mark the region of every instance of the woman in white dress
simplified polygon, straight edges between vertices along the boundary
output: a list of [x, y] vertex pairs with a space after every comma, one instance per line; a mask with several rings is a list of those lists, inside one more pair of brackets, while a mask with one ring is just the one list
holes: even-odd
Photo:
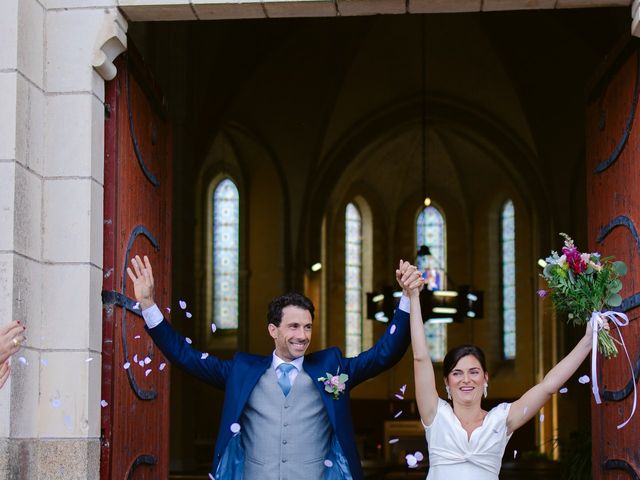
[[[410, 299], [410, 318], [416, 392], [416, 400], [421, 420], [425, 428], [429, 454], [429, 472], [426, 480], [497, 480], [505, 447], [513, 432], [529, 421], [572, 375], [591, 352], [591, 330], [588, 326], [586, 334], [566, 357], [550, 370], [541, 382], [530, 389], [518, 400], [510, 404], [504, 403], [487, 412], [481, 408], [482, 395], [486, 397], [489, 380], [483, 352], [477, 346], [465, 345], [453, 349], [444, 357], [443, 372], [445, 387], [453, 406], [438, 397], [434, 371], [425, 337], [418, 293], [422, 287], [416, 279], [421, 274], [417, 269], [413, 275], [404, 275], [400, 281], [406, 294]], [[416, 268], [400, 264], [400, 270]]]

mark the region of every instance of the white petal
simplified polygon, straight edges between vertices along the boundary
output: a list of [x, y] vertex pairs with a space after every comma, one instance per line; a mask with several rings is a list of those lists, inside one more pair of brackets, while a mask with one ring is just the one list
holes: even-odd
[[188, 344], [192, 344], [192, 340], [188, 337], [185, 337], [185, 340]]
[[165, 310], [168, 312], [166, 313], [170, 313], [171, 312], [171, 308], [170, 307], [166, 307]]
[[388, 441], [389, 444], [394, 444], [399, 442], [399, 438], [393, 438]]
[[212, 474], [210, 472], [208, 475], [210, 480], [215, 480]]
[[395, 333], [396, 329], [396, 325], [395, 324], [390, 327], [390, 334], [393, 335]]
[[167, 363], [161, 363], [159, 366], [159, 370], [161, 371], [165, 368], [166, 364]]
[[324, 461], [324, 465], [328, 468], [331, 468], [333, 466], [333, 462], [331, 460], [327, 459]]
[[135, 337], [134, 335], [134, 339], [140, 339], [141, 338], [140, 335], [136, 335]]
[[125, 362], [123, 366], [123, 367], [125, 370], [130, 368], [130, 362]]
[[515, 459], [517, 455], [517, 450], [514, 450], [513, 454], [513, 458]]
[[134, 363], [138, 363], [138, 356], [136, 353], [133, 358]]
[[237, 423], [232, 423], [230, 427], [231, 432], [235, 434], [239, 432], [241, 429], [240, 425]]
[[61, 402], [60, 400], [56, 398], [51, 400], [51, 406], [55, 409], [59, 408], [61, 404]]
[[141, 309], [140, 308], [140, 306], [139, 302], [137, 302], [133, 305], [132, 309], [137, 310]]
[[19, 360], [19, 362], [25, 365], [28, 365], [28, 360], [27, 362], [26, 358], [21, 356], [18, 360]]
[[416, 466], [418, 462], [415, 456], [409, 454], [405, 456], [407, 463], [408, 467], [412, 467]]
[[144, 367], [144, 365], [145, 365], [143, 360], [141, 360], [137, 363], [142, 367]]
[[396, 419], [400, 416], [402, 415], [403, 411], [401, 410], [399, 411], [394, 415], [394, 419]]
[[152, 369], [147, 369], [145, 372], [145, 376], [148, 376], [152, 371]]
[[206, 359], [209, 355], [209, 354], [205, 352], [206, 353], [202, 353], [201, 358], [202, 360]]
[[564, 394], [568, 392], [568, 388], [564, 387], [559, 390], [559, 393]]
[[104, 408], [108, 406], [108, 402], [104, 401], [106, 400], [101, 400], [100, 405], [101, 403], [102, 408]]
[[152, 360], [147, 356], [146, 358], [145, 356], [144, 363], [145, 365], [149, 365], [147, 364], [151, 363]]
[[44, 358], [41, 359], [41, 364], [45, 366], [49, 365], [48, 364], [48, 360]]
[[187, 318], [192, 318], [192, 314], [190, 312], [186, 312], [185, 315]]
[[94, 359], [91, 357], [89, 358], [88, 358], [85, 360], [87, 363], [92, 361]]
[[402, 395], [396, 394], [395, 393], [395, 397], [401, 400], [404, 400], [404, 397]]
[[406, 384], [404, 385], [400, 388], [401, 393], [404, 395], [406, 390]]
[[217, 327], [214, 322], [213, 324], [212, 322], [211, 327], [212, 333], [215, 333], [217, 329]]
[[180, 308], [184, 310], [184, 308], [185, 310], [187, 305], [185, 301], [181, 300], [180, 299], [179, 304]]
[[544, 414], [541, 413], [539, 416], [539, 420], [541, 424], [542, 423], [544, 422], [544, 418], [545, 418]]
[[587, 375], [583, 375], [578, 379], [579, 383], [584, 384], [586, 384], [590, 382], [590, 377]]
[[414, 453], [414, 457], [419, 461], [422, 461], [424, 458], [424, 456], [422, 452], [418, 451]]

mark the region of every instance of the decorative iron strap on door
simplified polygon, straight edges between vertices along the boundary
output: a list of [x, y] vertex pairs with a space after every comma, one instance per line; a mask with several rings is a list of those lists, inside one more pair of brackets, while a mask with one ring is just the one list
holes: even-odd
[[[640, 220], [640, 191], [637, 187], [640, 168], [640, 127], [637, 108], [640, 84], [640, 52], [635, 44], [629, 44], [609, 69], [607, 74], [593, 94], [587, 109], [587, 191], [589, 251], [605, 251], [629, 265], [629, 274], [625, 277], [621, 310], [628, 315], [630, 322], [624, 329], [624, 335], [637, 383], [640, 372], [640, 263], [640, 239], [636, 225]], [[625, 471], [625, 478], [640, 479], [640, 415], [636, 414], [625, 427], [618, 429], [617, 425], [631, 413], [633, 402], [634, 380], [625, 355], [622, 351], [616, 359], [600, 360], [599, 374], [602, 381], [601, 396], [605, 402], [600, 405], [592, 404], [592, 472], [595, 479], [613, 479]]]
[[170, 305], [171, 264], [171, 131], [158, 90], [130, 43], [130, 51], [117, 61], [118, 76], [106, 85], [107, 116], [105, 126], [104, 248], [102, 397], [105, 401], [102, 413], [101, 479], [168, 479], [169, 406], [169, 372], [164, 358], [144, 330], [144, 323], [126, 272], [134, 255], [149, 255], [160, 289], [155, 294], [155, 299], [161, 307]]

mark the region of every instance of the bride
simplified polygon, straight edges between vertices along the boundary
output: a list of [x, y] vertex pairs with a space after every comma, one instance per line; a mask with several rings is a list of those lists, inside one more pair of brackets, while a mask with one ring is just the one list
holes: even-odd
[[591, 326], [587, 327], [586, 334], [566, 357], [550, 370], [541, 382], [530, 389], [515, 402], [501, 404], [488, 411], [481, 409], [481, 398], [487, 396], [489, 377], [486, 367], [484, 354], [480, 348], [472, 345], [461, 345], [449, 351], [443, 360], [443, 376], [448, 398], [453, 405], [438, 397], [434, 371], [424, 333], [419, 297], [420, 288], [406, 281], [402, 286], [410, 300], [410, 319], [417, 406], [425, 430], [429, 453], [429, 472], [426, 480], [464, 480], [497, 480], [505, 447], [513, 432], [529, 421], [550, 398], [574, 373], [591, 351]]

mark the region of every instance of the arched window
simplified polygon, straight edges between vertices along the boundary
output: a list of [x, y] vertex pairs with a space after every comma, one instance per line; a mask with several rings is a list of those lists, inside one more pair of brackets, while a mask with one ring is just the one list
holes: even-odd
[[232, 179], [224, 178], [215, 186], [211, 197], [213, 214], [211, 219], [212, 231], [212, 267], [211, 298], [213, 298], [212, 320], [219, 329], [237, 329], [239, 316], [239, 223], [239, 192]]
[[345, 316], [346, 350], [346, 356], [354, 356], [362, 351], [363, 293], [363, 247], [362, 216], [357, 206], [353, 203], [349, 203], [345, 210]]
[[[416, 224], [416, 251], [423, 245], [428, 246], [431, 254], [417, 257], [417, 266], [427, 281], [426, 288], [433, 290], [441, 290], [446, 288], [446, 224], [442, 214], [435, 206], [428, 206], [423, 209], [418, 216]], [[447, 344], [447, 324], [427, 322], [425, 326], [425, 332], [433, 362], [441, 362], [446, 354]]]
[[516, 355], [516, 280], [515, 257], [515, 214], [513, 202], [508, 199], [503, 205], [501, 211], [501, 227], [500, 231], [501, 247], [501, 283], [502, 305], [502, 333], [503, 355], [504, 359], [509, 360], [515, 359]]

